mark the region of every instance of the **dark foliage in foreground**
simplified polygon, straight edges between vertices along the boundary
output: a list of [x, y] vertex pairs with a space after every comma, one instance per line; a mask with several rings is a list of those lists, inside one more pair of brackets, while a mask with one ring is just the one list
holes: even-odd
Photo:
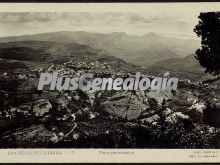
[[202, 43], [202, 48], [197, 50], [196, 53], [196, 59], [198, 59], [201, 65], [202, 66], [206, 68], [206, 72], [210, 73], [214, 75], [218, 75], [219, 77], [220, 71], [220, 12], [209, 12], [205, 13], [201, 13], [198, 18], [200, 19], [199, 23], [195, 28], [194, 30], [198, 36], [202, 38], [201, 45]]

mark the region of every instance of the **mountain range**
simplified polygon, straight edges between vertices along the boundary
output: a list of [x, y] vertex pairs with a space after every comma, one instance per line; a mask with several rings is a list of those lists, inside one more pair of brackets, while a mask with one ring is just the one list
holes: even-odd
[[183, 39], [168, 37], [163, 36], [152, 32], [147, 34], [143, 36], [130, 36], [125, 33], [121, 32], [115, 32], [107, 34], [93, 33], [86, 32], [82, 31], [76, 31], [72, 32], [68, 31], [64, 31], [60, 32], [56, 32], [36, 34], [32, 35], [18, 36], [6, 37], [0, 38], [0, 43], [14, 42], [19, 41], [47, 41], [63, 43], [69, 43], [87, 45], [93, 48], [98, 49], [106, 50], [110, 54], [115, 57], [122, 59], [127, 62], [132, 63], [139, 66], [147, 67], [156, 63], [160, 61], [166, 60], [172, 58], [181, 58], [194, 53], [196, 49], [198, 49], [200, 44], [198, 40], [188, 39]]
[[56, 64], [62, 64], [68, 61], [73, 57], [76, 62], [82, 61], [91, 63], [92, 62], [99, 62], [107, 65], [112, 68], [115, 68], [115, 70], [128, 71], [134, 71], [136, 70], [141, 72], [142, 68], [126, 62], [120, 59], [110, 55], [107, 51], [104, 50], [91, 48], [90, 46], [74, 43], [62, 43], [47, 41], [15, 41], [17, 42], [0, 43], [0, 71], [3, 71], [17, 69], [38, 69], [44, 65], [49, 65], [53, 63]]

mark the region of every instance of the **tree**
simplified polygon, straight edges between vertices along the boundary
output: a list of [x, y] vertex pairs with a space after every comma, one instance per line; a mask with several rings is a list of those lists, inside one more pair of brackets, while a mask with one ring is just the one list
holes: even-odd
[[220, 12], [207, 12], [205, 13], [201, 12], [198, 18], [200, 19], [198, 25], [194, 28], [194, 32], [196, 33], [198, 37], [201, 37], [201, 48], [196, 51], [196, 55], [195, 57], [199, 62], [202, 67], [206, 68], [205, 72], [216, 76], [217, 74], [219, 79], [220, 71]]

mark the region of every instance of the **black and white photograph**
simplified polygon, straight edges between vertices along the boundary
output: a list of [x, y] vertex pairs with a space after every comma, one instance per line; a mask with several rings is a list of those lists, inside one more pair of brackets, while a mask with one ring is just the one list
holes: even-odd
[[220, 149], [220, 143], [220, 11], [203, 11], [198, 9], [192, 10], [173, 10], [165, 11], [161, 10], [141, 11], [90, 11], [58, 12], [0, 12], [0, 149], [30, 148], [59, 149], [59, 148], [128, 149]]

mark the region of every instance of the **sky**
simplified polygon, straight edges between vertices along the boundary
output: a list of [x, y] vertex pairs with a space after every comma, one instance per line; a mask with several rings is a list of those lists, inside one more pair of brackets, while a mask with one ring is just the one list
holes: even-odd
[[83, 31], [99, 33], [124, 32], [130, 35], [136, 35], [140, 36], [146, 34], [150, 32], [154, 32], [162, 35], [181, 38], [188, 38], [197, 39], [196, 35], [193, 31], [193, 29], [198, 22], [198, 18], [199, 12], [156, 12], [150, 12], [84, 12], [20, 12], [16, 13], [12, 12], [0, 12], [0, 37], [9, 36], [16, 36], [25, 35], [48, 32], [65, 31]]

